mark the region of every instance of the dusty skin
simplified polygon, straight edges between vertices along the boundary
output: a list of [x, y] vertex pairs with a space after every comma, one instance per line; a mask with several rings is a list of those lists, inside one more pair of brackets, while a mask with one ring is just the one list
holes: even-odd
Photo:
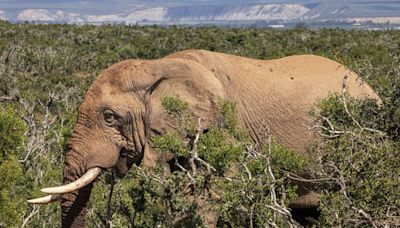
[[[221, 98], [236, 102], [239, 120], [242, 126], [249, 129], [254, 142], [261, 143], [265, 140], [265, 129], [275, 136], [278, 142], [303, 154], [305, 145], [315, 139], [312, 132], [306, 128], [313, 123], [308, 113], [317, 99], [325, 97], [330, 93], [342, 91], [343, 78], [347, 75], [346, 86], [347, 92], [352, 96], [360, 98], [369, 97], [379, 99], [370, 87], [342, 65], [326, 58], [310, 55], [301, 55], [265, 61], [200, 50], [190, 50], [173, 54], [158, 60], [127, 60], [116, 64], [102, 72], [89, 89], [79, 109], [78, 119], [70, 143], [64, 170], [64, 185], [76, 181], [81, 183], [80, 177], [93, 168], [105, 168], [116, 167], [122, 177], [134, 163], [138, 164], [142, 162], [151, 166], [158, 162], [166, 162], [174, 155], [158, 156], [148, 144], [148, 139], [153, 135], [161, 134], [175, 127], [173, 120], [168, 117], [161, 105], [161, 96], [176, 95], [189, 103], [195, 116], [202, 119], [204, 129], [215, 121], [216, 105]], [[80, 189], [70, 192], [66, 190], [61, 197], [62, 227], [84, 227], [88, 202], [93, 182]], [[316, 200], [312, 193], [304, 191], [295, 206], [306, 208], [315, 206]], [[46, 192], [50, 194], [59, 194], [59, 192]]]

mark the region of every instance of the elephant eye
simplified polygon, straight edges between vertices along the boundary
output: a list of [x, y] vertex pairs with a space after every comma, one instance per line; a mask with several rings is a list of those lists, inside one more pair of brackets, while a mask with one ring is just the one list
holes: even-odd
[[115, 119], [115, 115], [113, 111], [111, 110], [106, 110], [104, 112], [103, 111], [104, 119], [106, 122], [112, 124], [110, 123], [114, 123]]

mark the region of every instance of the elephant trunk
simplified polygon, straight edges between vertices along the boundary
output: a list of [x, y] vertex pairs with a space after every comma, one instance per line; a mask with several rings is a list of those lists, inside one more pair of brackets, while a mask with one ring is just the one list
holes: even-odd
[[[62, 219], [62, 228], [79, 227], [85, 227], [85, 217], [88, 211], [87, 204], [88, 203], [93, 185], [93, 183], [89, 183], [89, 184], [82, 188], [62, 195], [61, 199]], [[70, 151], [66, 156], [66, 162], [63, 175], [64, 176], [63, 183], [65, 185], [75, 181], [81, 177], [86, 172], [84, 163], [86, 159], [81, 155], [74, 151]]]

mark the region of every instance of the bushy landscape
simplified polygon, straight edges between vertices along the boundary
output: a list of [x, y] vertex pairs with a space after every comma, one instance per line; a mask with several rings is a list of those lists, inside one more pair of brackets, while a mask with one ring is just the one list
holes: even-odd
[[[204, 49], [260, 59], [271, 59], [298, 54], [316, 54], [338, 61], [357, 73], [374, 88], [381, 98], [379, 105], [370, 100], [358, 101], [344, 94], [335, 94], [317, 104], [310, 112], [318, 121], [314, 127], [323, 140], [309, 148], [310, 156], [303, 157], [279, 145], [270, 136], [264, 144], [256, 148], [249, 141], [246, 131], [238, 126], [235, 116], [235, 104], [225, 101], [219, 103], [220, 121], [207, 132], [198, 132], [199, 122], [191, 117], [190, 107], [177, 97], [165, 97], [162, 102], [164, 107], [176, 120], [180, 127], [177, 131], [152, 139], [153, 146], [161, 152], [172, 152], [178, 155], [175, 162], [178, 170], [170, 174], [164, 165], [151, 169], [141, 166], [132, 168], [125, 178], [119, 180], [112, 171], [102, 175], [92, 193], [87, 223], [88, 227], [178, 227], [206, 226], [212, 216], [209, 211], [219, 211], [219, 226], [227, 227], [297, 226], [288, 209], [289, 201], [296, 197], [296, 186], [293, 181], [314, 183], [320, 195], [320, 215], [314, 223], [319, 226], [364, 227], [393, 227], [400, 225], [400, 31], [312, 30], [303, 29], [283, 30], [261, 29], [232, 29], [213, 27], [197, 28], [144, 26], [94, 26], [11, 24], [0, 21], [0, 227], [60, 227], [60, 207], [58, 203], [42, 206], [28, 205], [27, 199], [42, 196], [40, 188], [60, 184], [66, 148], [76, 120], [77, 109], [87, 89], [101, 71], [116, 62], [130, 58], [155, 59], [185, 49]], [[295, 174], [304, 171], [311, 174], [308, 180]], [[181, 166], [179, 158], [188, 160], [190, 168]]]

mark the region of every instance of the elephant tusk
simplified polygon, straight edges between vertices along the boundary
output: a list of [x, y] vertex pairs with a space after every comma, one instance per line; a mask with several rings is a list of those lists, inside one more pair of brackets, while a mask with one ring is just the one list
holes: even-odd
[[42, 189], [41, 191], [48, 194], [60, 194], [69, 193], [71, 192], [82, 188], [89, 184], [100, 175], [101, 171], [101, 169], [97, 167], [89, 169], [89, 170], [83, 175], [78, 179], [73, 182], [70, 183], [62, 186], [47, 188]]
[[53, 202], [59, 200], [61, 196], [61, 194], [52, 194], [44, 197], [33, 199], [28, 200], [27, 202], [33, 204], [45, 204]]

